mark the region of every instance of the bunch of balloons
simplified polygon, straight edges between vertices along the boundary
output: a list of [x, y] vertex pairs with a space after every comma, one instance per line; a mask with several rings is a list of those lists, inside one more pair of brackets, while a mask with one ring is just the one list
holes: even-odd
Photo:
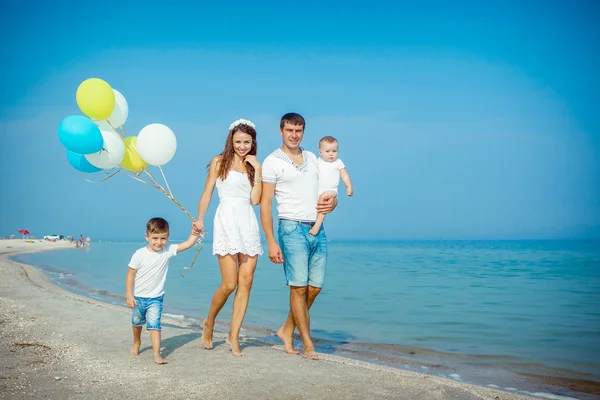
[[121, 167], [138, 175], [149, 165], [161, 167], [169, 162], [176, 152], [177, 144], [175, 135], [171, 129], [162, 124], [155, 123], [145, 126], [137, 136], [127, 136], [124, 127], [129, 111], [125, 97], [102, 79], [91, 78], [82, 82], [77, 89], [76, 100], [80, 109], [87, 117], [79, 115], [67, 116], [58, 127], [59, 140], [67, 150], [67, 160], [76, 170], [86, 173], [92, 173]]
[[[137, 136], [127, 136], [124, 126], [129, 114], [128, 104], [124, 96], [102, 79], [90, 78], [81, 83], [77, 89], [76, 100], [80, 109], [87, 117], [79, 115], [67, 116], [58, 127], [59, 140], [67, 150], [67, 160], [76, 170], [86, 173], [104, 171], [110, 175], [107, 179], [124, 169], [130, 171], [130, 177], [158, 189], [181, 208], [191, 220], [196, 220], [174, 197], [170, 189], [162, 168], [166, 164], [173, 158], [177, 147], [176, 137], [172, 130], [163, 124], [155, 123], [145, 126]], [[150, 165], [158, 167], [166, 184], [167, 190], [157, 181], [148, 167]], [[183, 277], [182, 270], [192, 268], [202, 248], [204, 233], [199, 236], [196, 245], [197, 253], [191, 266], [183, 268], [180, 273]]]

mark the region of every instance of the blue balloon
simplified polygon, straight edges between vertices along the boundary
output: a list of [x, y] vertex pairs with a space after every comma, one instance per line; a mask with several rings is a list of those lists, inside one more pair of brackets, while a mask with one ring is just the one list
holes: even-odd
[[67, 158], [69, 162], [73, 167], [79, 171], [86, 173], [92, 173], [101, 171], [103, 169], [98, 168], [93, 165], [87, 160], [83, 154], [80, 154], [67, 150]]
[[58, 128], [59, 141], [69, 150], [75, 153], [82, 154], [91, 154], [99, 152], [103, 147], [103, 137], [98, 127], [88, 118], [83, 116], [76, 115], [65, 118], [60, 124]]

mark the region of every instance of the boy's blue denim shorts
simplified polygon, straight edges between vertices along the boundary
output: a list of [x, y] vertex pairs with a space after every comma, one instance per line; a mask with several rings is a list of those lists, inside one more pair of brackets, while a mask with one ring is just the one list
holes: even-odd
[[318, 288], [323, 288], [327, 257], [327, 239], [323, 225], [316, 236], [311, 235], [309, 232], [314, 224], [305, 222], [280, 219], [278, 231], [279, 241], [284, 260], [283, 264], [286, 280], [288, 285], [301, 287], [309, 285]]
[[135, 297], [137, 304], [132, 311], [132, 325], [137, 326], [142, 326], [146, 323], [147, 330], [161, 330], [161, 320], [163, 305], [163, 301], [164, 295], [159, 296], [161, 297], [150, 298]]

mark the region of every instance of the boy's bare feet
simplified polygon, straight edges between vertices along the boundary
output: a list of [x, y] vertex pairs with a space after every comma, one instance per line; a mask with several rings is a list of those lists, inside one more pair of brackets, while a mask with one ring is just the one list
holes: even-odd
[[139, 354], [139, 350], [141, 345], [141, 342], [134, 342], [134, 343], [130, 350], [130, 355], [135, 356], [136, 356]]
[[213, 347], [213, 341], [212, 343], [213, 335], [213, 331], [214, 325], [215, 324], [211, 325], [208, 324], [206, 318], [203, 323], [202, 340], [202, 346], [206, 349], [212, 349]]
[[239, 341], [236, 337], [236, 340], [232, 339], [231, 334], [228, 334], [226, 341], [227, 344], [230, 345], [232, 351], [232, 355], [237, 357], [241, 357], [245, 356], [245, 353], [241, 352]]
[[154, 362], [159, 365], [167, 364], [168, 363], [167, 360], [163, 359], [160, 354], [154, 354]]
[[303, 357], [306, 359], [313, 360], [317, 360], [319, 359], [317, 354], [314, 348], [308, 348], [304, 350], [304, 352]]
[[298, 355], [300, 354], [300, 352], [294, 349], [293, 346], [293, 334], [290, 336], [286, 335], [283, 330], [283, 326], [275, 333], [284, 344], [285, 351], [287, 354]]

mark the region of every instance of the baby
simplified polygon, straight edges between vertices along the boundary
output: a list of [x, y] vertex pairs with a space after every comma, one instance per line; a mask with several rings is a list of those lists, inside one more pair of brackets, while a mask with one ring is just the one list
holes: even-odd
[[[338, 140], [331, 136], [324, 136], [319, 143], [319, 152], [321, 156], [317, 161], [318, 171], [318, 181], [319, 199], [337, 197], [338, 193], [338, 185], [341, 178], [347, 188], [347, 195], [352, 197], [353, 193], [352, 184], [349, 175], [346, 170], [344, 163], [338, 158]], [[325, 219], [326, 214], [318, 214], [316, 221], [314, 225], [309, 232], [311, 235], [316, 236], [320, 229]]]

